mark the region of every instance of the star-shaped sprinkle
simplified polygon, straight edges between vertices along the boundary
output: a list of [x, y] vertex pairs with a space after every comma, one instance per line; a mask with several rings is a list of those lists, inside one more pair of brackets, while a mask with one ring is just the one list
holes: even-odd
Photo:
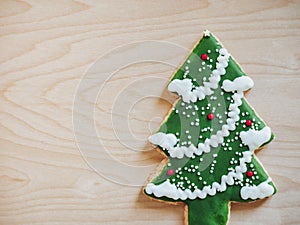
[[206, 29], [203, 33], [203, 36], [206, 37], [210, 37], [210, 32], [207, 30]]

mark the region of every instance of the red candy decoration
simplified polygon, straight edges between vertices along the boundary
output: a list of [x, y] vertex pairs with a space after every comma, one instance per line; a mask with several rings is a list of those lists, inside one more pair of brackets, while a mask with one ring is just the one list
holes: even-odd
[[201, 57], [202, 60], [207, 60], [208, 59], [208, 55], [206, 54], [202, 54]]
[[248, 172], [247, 170], [247, 177], [252, 177], [254, 175], [253, 171], [249, 170]]
[[252, 125], [252, 121], [250, 120], [246, 120], [245, 124], [247, 125], [245, 126], [251, 126]]
[[210, 120], [212, 120], [214, 118], [214, 114], [210, 113], [207, 115], [207, 119]]
[[167, 171], [167, 175], [171, 176], [174, 175], [174, 170], [172, 169], [170, 169]]

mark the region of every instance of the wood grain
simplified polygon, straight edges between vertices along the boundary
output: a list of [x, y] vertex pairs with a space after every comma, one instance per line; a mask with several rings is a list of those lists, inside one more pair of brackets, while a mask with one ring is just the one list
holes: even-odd
[[[103, 224], [134, 225], [145, 224], [178, 225], [183, 223], [183, 206], [171, 206], [151, 201], [141, 194], [141, 188], [122, 185], [108, 181], [91, 169], [81, 155], [75, 140], [72, 119], [73, 102], [76, 91], [84, 73], [100, 56], [113, 48], [133, 42], [148, 40], [167, 41], [191, 49], [204, 29], [209, 29], [217, 36], [255, 82], [255, 87], [248, 93], [247, 98], [276, 134], [276, 139], [257, 155], [278, 186], [278, 194], [269, 199], [251, 204], [232, 204], [230, 224], [258, 224], [287, 225], [300, 223], [300, 174], [299, 160], [300, 132], [299, 70], [300, 20], [300, 2], [280, 0], [266, 1], [183, 1], [175, 0], [157, 1], [136, 0], [120, 1], [70, 1], [0, 0], [1, 47], [0, 114], [1, 121], [0, 132], [0, 224], [6, 225], [53, 224], [80, 224], [88, 225]], [[107, 82], [102, 97], [95, 102], [95, 127], [104, 133], [103, 144], [117, 160], [137, 166], [159, 163], [163, 158], [154, 151], [143, 152], [130, 149], [131, 145], [144, 150], [150, 148], [146, 140], [151, 131], [155, 130], [170, 107], [170, 102], [154, 99], [139, 100], [129, 113], [122, 112], [118, 115], [120, 120], [127, 121], [138, 142], [131, 139], [124, 145], [117, 139], [109, 117], [113, 99], [118, 98], [117, 93], [138, 78], [161, 77], [162, 82], [147, 82], [146, 86], [159, 95], [166, 95], [171, 102], [175, 98], [166, 94], [165, 85], [175, 68], [157, 63], [146, 62], [130, 66], [119, 71], [117, 75]], [[143, 87], [125, 89], [128, 103], [142, 95]], [[126, 138], [126, 130], [117, 130], [122, 135]], [[179, 55], [177, 60], [184, 59], [185, 55]]]

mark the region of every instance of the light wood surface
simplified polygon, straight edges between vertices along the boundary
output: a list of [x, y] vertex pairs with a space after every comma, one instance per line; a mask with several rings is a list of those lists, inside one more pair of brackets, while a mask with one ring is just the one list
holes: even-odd
[[[277, 138], [263, 151], [259, 152], [258, 156], [278, 187], [278, 193], [270, 199], [250, 204], [232, 204], [230, 224], [260, 224], [281, 225], [300, 224], [300, 188], [299, 162], [300, 156], [300, 112], [299, 91], [300, 1], [182, 1], [176, 0], [132, 1], [40, 1], [30, 0], [26, 1], [0, 0], [1, 45], [0, 112], [1, 123], [0, 130], [0, 224], [6, 225], [53, 224], [79, 224], [83, 225], [110, 224], [114, 225], [141, 224], [183, 225], [183, 206], [172, 206], [152, 201], [141, 194], [141, 186], [133, 187], [111, 182], [91, 169], [80, 153], [74, 134], [72, 117], [74, 97], [83, 75], [99, 56], [118, 46], [145, 40], [166, 41], [190, 50], [200, 37], [203, 30], [208, 29], [217, 36], [255, 82], [255, 86], [246, 96], [251, 104], [272, 129]], [[123, 68], [112, 78], [107, 81], [102, 94], [95, 103], [95, 127], [103, 136], [103, 145], [116, 160], [139, 167], [143, 165], [158, 165], [163, 158], [155, 151], [132, 151], [132, 147], [143, 150], [151, 148], [146, 139], [159, 125], [171, 106], [167, 101], [159, 100], [158, 96], [164, 96], [171, 101], [175, 100], [174, 96], [166, 93], [165, 85], [174, 71], [174, 67], [159, 63], [145, 62]], [[128, 122], [133, 136], [126, 140], [128, 129], [114, 128], [111, 119], [112, 103], [119, 101], [132, 111], [115, 111], [116, 123]], [[157, 97], [141, 99], [145, 90], [155, 92]], [[141, 78], [148, 80], [142, 84], [129, 85]], [[179, 62], [187, 56], [179, 54], [175, 61]], [[152, 76], [160, 77], [160, 81], [147, 79]], [[126, 142], [118, 140], [119, 134]], [[90, 133], [86, 133], [87, 141]]]

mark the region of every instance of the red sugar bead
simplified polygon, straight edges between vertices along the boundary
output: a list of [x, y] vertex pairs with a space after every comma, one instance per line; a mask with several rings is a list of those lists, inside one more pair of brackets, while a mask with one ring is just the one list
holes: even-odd
[[201, 57], [202, 60], [207, 60], [208, 59], [208, 55], [206, 54], [202, 54]]
[[171, 176], [174, 175], [174, 170], [172, 169], [170, 169], [167, 171], [167, 175]]
[[251, 126], [252, 125], [252, 121], [250, 120], [246, 120], [245, 124], [247, 125], [245, 126]]
[[212, 120], [214, 118], [214, 114], [210, 113], [207, 115], [207, 119], [210, 120]]
[[248, 172], [247, 170], [247, 177], [252, 177], [254, 175], [253, 171], [249, 170]]

